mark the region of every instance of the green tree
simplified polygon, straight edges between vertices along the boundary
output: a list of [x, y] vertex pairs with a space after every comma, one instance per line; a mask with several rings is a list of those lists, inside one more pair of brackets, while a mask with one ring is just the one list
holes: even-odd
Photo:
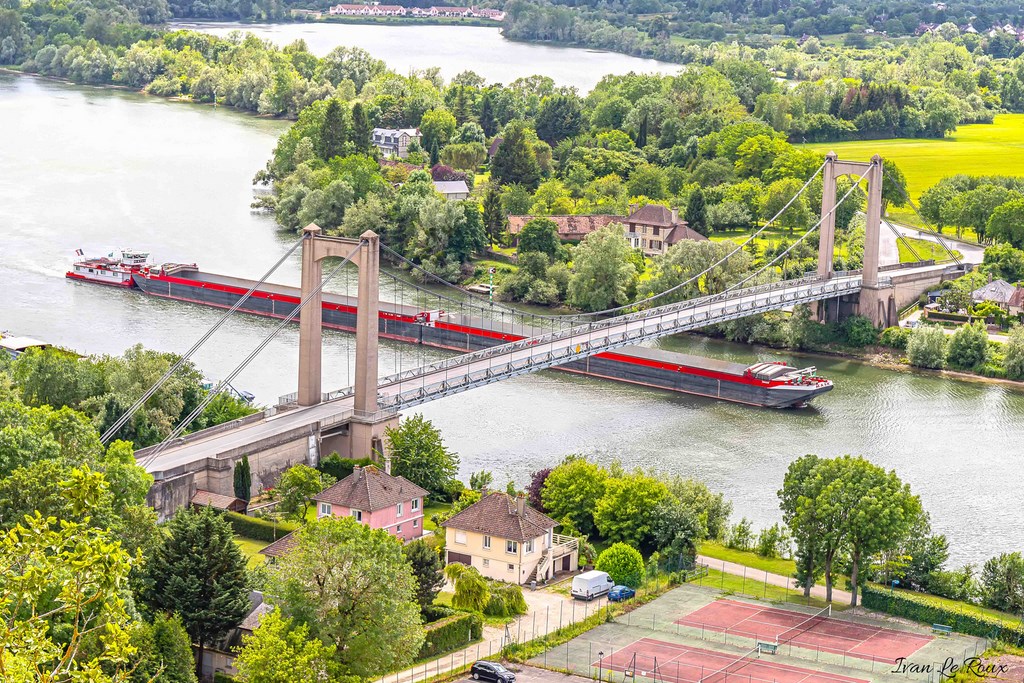
[[1024, 611], [1024, 558], [1019, 551], [1012, 553], [1005, 553], [987, 560], [983, 567], [981, 577], [983, 601], [988, 606], [1008, 613], [1019, 614]]
[[1004, 279], [1012, 283], [1024, 279], [1024, 251], [1013, 247], [1008, 244], [1003, 243], [986, 247], [984, 254], [984, 265], [994, 277]]
[[502, 142], [498, 148], [491, 162], [492, 179], [502, 185], [515, 183], [523, 186], [532, 192], [540, 183], [541, 171], [531, 143], [528, 137], [526, 125], [524, 121], [511, 121], [504, 129]]
[[491, 596], [489, 583], [476, 568], [458, 563], [447, 564], [443, 572], [454, 587], [454, 594], [452, 600], [452, 606], [457, 609], [478, 612], [482, 612], [489, 603]]
[[946, 350], [946, 362], [949, 366], [960, 369], [969, 370], [976, 369], [985, 363], [989, 356], [988, 335], [983, 322], [978, 321], [971, 324], [961, 326], [950, 338]]
[[[131, 673], [125, 665], [132, 652], [129, 633], [130, 617], [123, 597], [133, 560], [106, 531], [65, 519], [59, 524], [36, 513], [0, 536], [0, 679], [17, 683], [46, 680], [56, 683], [87, 681], [94, 683], [128, 683]], [[77, 517], [88, 517], [96, 499], [104, 487], [103, 476], [86, 468], [74, 470], [60, 488]]]
[[630, 197], [645, 197], [656, 201], [665, 199], [669, 197], [668, 182], [668, 176], [664, 168], [651, 164], [641, 164], [631, 173], [627, 182], [627, 190]]
[[631, 259], [632, 251], [624, 236], [622, 226], [617, 223], [611, 223], [603, 228], [587, 235], [573, 253], [573, 273], [568, 286], [568, 301], [572, 306], [587, 311], [597, 311], [628, 303], [635, 288], [637, 273]]
[[[441, 108], [428, 110], [422, 117], [419, 128], [422, 135], [422, 145], [424, 149], [432, 150], [436, 147], [439, 150], [449, 142], [457, 127], [456, 118], [448, 110]], [[432, 159], [432, 164], [438, 163]]]
[[706, 202], [703, 191], [698, 187], [693, 190], [688, 197], [687, 204], [685, 211], [685, 218], [689, 227], [702, 235], [708, 235], [709, 229]]
[[574, 95], [554, 94], [543, 99], [536, 116], [536, 131], [539, 138], [552, 145], [565, 138], [575, 137], [582, 130], [583, 122], [579, 98]]
[[416, 582], [398, 540], [385, 530], [373, 529], [350, 518], [326, 518], [309, 523], [296, 532], [296, 546], [271, 568], [270, 592], [279, 597], [282, 614], [309, 628], [309, 636], [335, 647], [334, 657], [343, 673], [366, 678], [402, 668], [412, 662], [424, 640], [416, 597]]
[[155, 613], [152, 624], [136, 620], [132, 634], [132, 645], [138, 649], [135, 655], [136, 667], [132, 674], [132, 683], [150, 683], [155, 680], [164, 683], [197, 683], [191, 642], [180, 617], [176, 614], [170, 616], [160, 613]]
[[544, 253], [549, 259], [554, 260], [558, 258], [561, 252], [561, 242], [558, 235], [558, 225], [551, 219], [540, 217], [532, 219], [525, 224], [519, 234], [517, 252], [521, 254], [532, 252]]
[[546, 478], [541, 493], [543, 504], [550, 516], [556, 519], [569, 518], [580, 532], [588, 536], [593, 535], [596, 530], [594, 522], [594, 512], [597, 501], [604, 495], [608, 474], [606, 470], [582, 456], [567, 456]]
[[167, 534], [147, 563], [144, 599], [153, 609], [179, 614], [192, 641], [198, 645], [196, 664], [197, 676], [201, 675], [200, 665], [206, 645], [223, 637], [232, 628], [238, 625], [250, 609], [248, 594], [249, 590], [245, 558], [235, 543], [231, 527], [221, 515], [208, 506], [201, 509], [183, 508], [166, 524]]
[[841, 460], [843, 472], [840, 484], [846, 491], [844, 498], [850, 504], [847, 521], [850, 550], [851, 606], [857, 606], [861, 575], [865, 561], [875, 555], [899, 547], [921, 513], [920, 499], [911, 494], [909, 486], [901, 481], [894, 471], [887, 471], [863, 458], [853, 458], [847, 456]]
[[303, 464], [297, 464], [287, 469], [282, 475], [276, 491], [282, 498], [279, 507], [280, 511], [299, 520], [305, 521], [312, 501], [312, 497], [318, 494], [335, 483], [334, 479], [330, 475]]
[[345, 155], [348, 139], [348, 127], [345, 114], [339, 101], [332, 97], [328, 102], [324, 113], [324, 117], [318, 138], [319, 145], [316, 151], [319, 157], [325, 160], [329, 160], [335, 157]]
[[703, 482], [692, 479], [686, 479], [679, 477], [674, 477], [668, 481], [669, 490], [679, 505], [692, 511], [706, 530], [707, 538], [718, 539], [724, 535], [729, 517], [732, 511], [732, 503], [727, 500], [722, 492], [714, 493]]
[[243, 455], [242, 459], [235, 463], [233, 474], [233, 489], [235, 497], [248, 502], [251, 497], [251, 488], [252, 484], [251, 473], [251, 469], [247, 455]]
[[486, 470], [481, 470], [483, 471], [470, 473], [470, 488], [475, 491], [483, 491], [488, 489], [493, 482], [493, 474]]
[[487, 137], [493, 137], [497, 131], [498, 125], [495, 116], [490, 90], [485, 90], [480, 102], [480, 113], [478, 119], [480, 126]]
[[1019, 249], [1024, 248], [1024, 199], [1013, 199], [997, 207], [992, 213], [986, 229], [986, 235], [996, 241], [1004, 241]]
[[1017, 325], [1010, 330], [1005, 348], [1004, 367], [1008, 378], [1013, 379], [1020, 379], [1024, 378], [1024, 327]]
[[403, 552], [410, 566], [416, 582], [416, 599], [422, 610], [432, 605], [445, 583], [445, 578], [443, 572], [444, 564], [437, 550], [423, 539], [417, 539], [403, 545]]
[[507, 220], [502, 205], [500, 188], [494, 183], [488, 185], [483, 201], [483, 223], [491, 247], [502, 240], [506, 232]]
[[642, 555], [637, 549], [623, 542], [616, 542], [600, 553], [595, 566], [597, 570], [607, 572], [614, 583], [629, 586], [635, 588], [642, 584], [645, 573], [645, 567]]
[[823, 571], [823, 563], [821, 538], [824, 519], [818, 514], [814, 503], [817, 493], [817, 482], [814, 477], [814, 472], [821, 460], [816, 455], [806, 455], [790, 463], [782, 487], [778, 492], [784, 519], [796, 544], [796, 578], [803, 587], [805, 597], [809, 597], [812, 588]]
[[528, 214], [533, 202], [531, 190], [519, 184], [510, 184], [501, 188], [501, 202], [503, 211], [506, 216], [511, 215], [521, 215]]
[[293, 620], [283, 616], [280, 611], [275, 609], [261, 617], [259, 625], [252, 634], [244, 637], [234, 665], [238, 671], [236, 678], [244, 683], [322, 683], [335, 679], [334, 645], [309, 637], [310, 628], [305, 624], [296, 624]]
[[665, 483], [656, 477], [638, 472], [626, 476], [609, 478], [605, 483], [604, 493], [596, 502], [593, 515], [595, 524], [602, 537], [611, 541], [621, 541], [645, 548], [650, 547], [653, 541], [654, 521], [655, 511], [660, 503], [671, 497]]
[[457, 169], [475, 172], [484, 162], [487, 157], [487, 150], [481, 142], [469, 142], [467, 143], [450, 143], [441, 150], [440, 157], [442, 162]]
[[352, 125], [351, 134], [352, 142], [356, 152], [366, 154], [370, 152], [372, 148], [372, 129], [364, 107], [361, 102], [357, 102], [352, 106], [351, 113]]
[[73, 354], [54, 348], [41, 349], [33, 348], [20, 355], [11, 365], [13, 380], [20, 390], [22, 400], [28, 405], [37, 407], [47, 405], [57, 409], [66, 406], [77, 407], [81, 401], [102, 391], [102, 374], [91, 363], [81, 360]]
[[388, 428], [385, 433], [393, 463], [393, 473], [397, 476], [402, 476], [434, 494], [443, 494], [448, 484], [458, 473], [459, 457], [445, 446], [439, 430], [419, 413], [402, 420], [398, 428]]
[[907, 342], [907, 354], [910, 364], [917, 367], [940, 369], [944, 366], [946, 355], [947, 337], [941, 327], [930, 325], [926, 325], [914, 329]]
[[707, 537], [707, 528], [697, 511], [689, 506], [680, 503], [669, 497], [660, 502], [655, 508], [652, 515], [652, 533], [654, 546], [661, 555], [670, 559], [678, 569], [690, 564], [695, 557], [698, 544]]

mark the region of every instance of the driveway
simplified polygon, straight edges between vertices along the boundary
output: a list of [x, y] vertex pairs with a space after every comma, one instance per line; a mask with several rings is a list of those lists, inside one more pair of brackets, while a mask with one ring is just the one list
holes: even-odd
[[[516, 670], [517, 683], [581, 683], [592, 682], [592, 679], [569, 675], [553, 671], [528, 666], [524, 666]], [[467, 676], [461, 680], [473, 680]]]

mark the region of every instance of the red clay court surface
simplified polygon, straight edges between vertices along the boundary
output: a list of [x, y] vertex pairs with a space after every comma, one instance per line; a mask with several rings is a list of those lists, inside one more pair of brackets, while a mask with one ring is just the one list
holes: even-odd
[[[595, 667], [601, 665], [606, 670], [625, 671], [635, 665], [634, 679], [640, 681], [647, 679], [661, 683], [726, 683], [731, 680], [740, 683], [869, 683], [865, 680], [801, 668], [773, 662], [769, 655], [738, 661], [735, 655], [691, 647], [647, 638], [643, 638], [593, 663]], [[658, 672], [652, 671], [656, 657]]]
[[[878, 661], [894, 662], [898, 657], [908, 657], [933, 640], [931, 636], [899, 631], [824, 617], [806, 624], [810, 615], [783, 609], [762, 607], [743, 602], [721, 599], [697, 610], [676, 622], [680, 625], [737, 635], [765, 642], [774, 642], [778, 637], [781, 643], [789, 642], [792, 646]], [[798, 626], [809, 630], [800, 632]]]

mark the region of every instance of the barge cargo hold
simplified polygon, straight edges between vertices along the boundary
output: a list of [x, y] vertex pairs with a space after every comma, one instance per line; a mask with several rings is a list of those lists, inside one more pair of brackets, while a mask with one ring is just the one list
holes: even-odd
[[[643, 347], [626, 347], [562, 365], [557, 370], [763, 407], [798, 407], [834, 387], [830, 380], [817, 376], [813, 367], [799, 370], [783, 363], [759, 363], [752, 366]], [[542, 332], [493, 320], [440, 311], [428, 311], [412, 306], [380, 301], [379, 334], [384, 338], [460, 352], [473, 351], [533, 336]], [[167, 264], [142, 268], [132, 274], [134, 285], [147, 295], [227, 309], [233, 305], [254, 285], [255, 281], [199, 271], [194, 264]], [[251, 314], [281, 319], [293, 311], [300, 301], [299, 288], [267, 283], [259, 287], [238, 310]], [[353, 332], [356, 324], [356, 298], [324, 292], [322, 297], [324, 327]]]

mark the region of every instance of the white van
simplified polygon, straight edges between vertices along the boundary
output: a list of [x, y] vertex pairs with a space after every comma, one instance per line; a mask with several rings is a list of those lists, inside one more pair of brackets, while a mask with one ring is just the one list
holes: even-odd
[[588, 600], [607, 594], [614, 585], [607, 572], [592, 570], [583, 573], [573, 578], [571, 592], [574, 599]]

